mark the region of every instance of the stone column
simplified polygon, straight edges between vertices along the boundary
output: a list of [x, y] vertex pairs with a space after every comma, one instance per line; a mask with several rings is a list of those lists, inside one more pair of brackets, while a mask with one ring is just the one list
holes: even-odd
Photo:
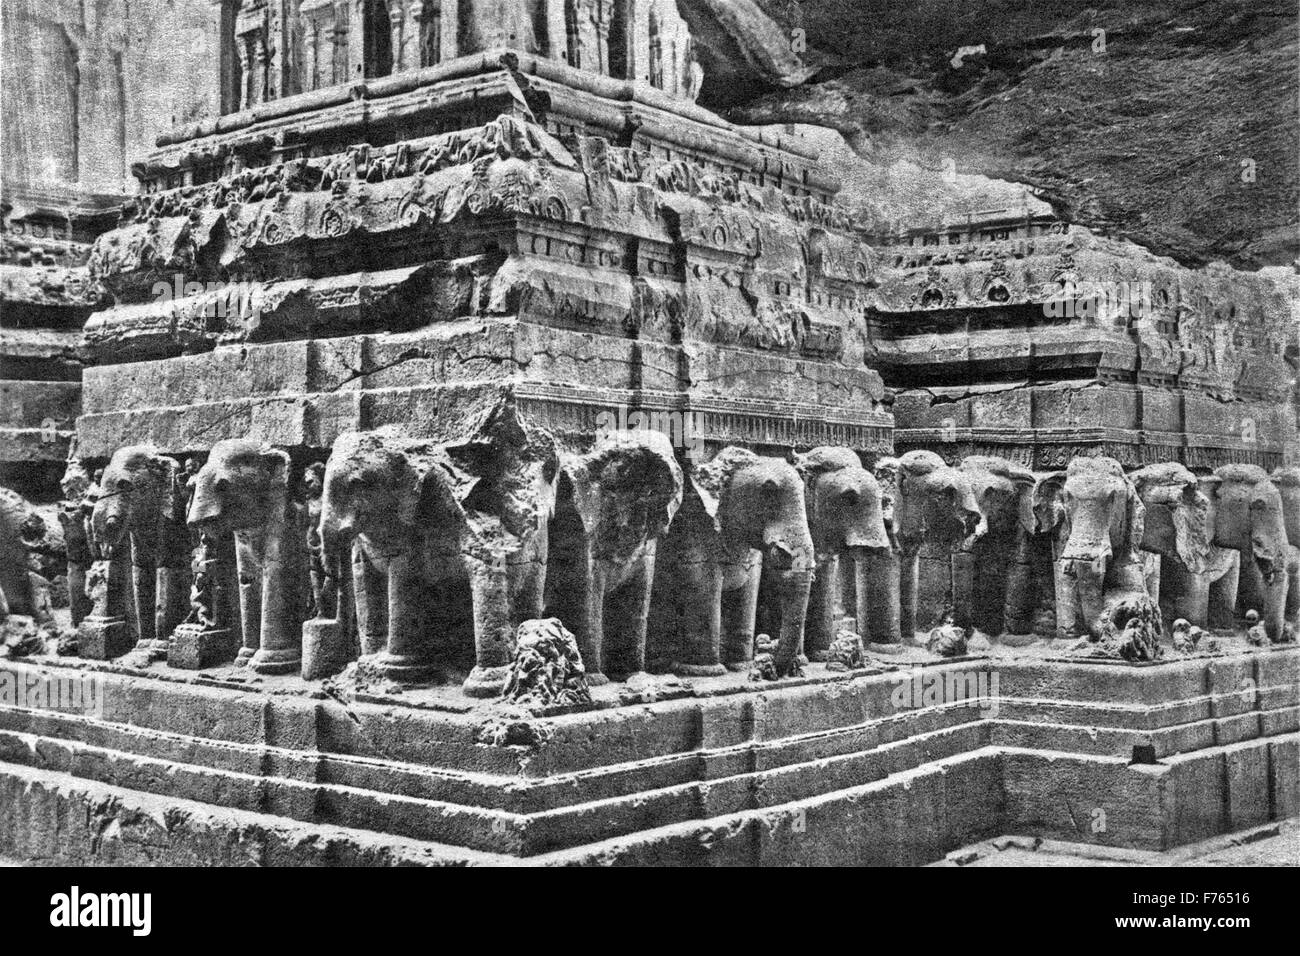
[[119, 553], [110, 559], [99, 559], [92, 564], [86, 577], [86, 593], [91, 603], [91, 609], [78, 627], [78, 655], [87, 659], [108, 660], [123, 656], [135, 648], [135, 635], [127, 615], [130, 587], [129, 552], [119, 548]]
[[409, 66], [411, 61], [406, 55], [405, 44], [405, 37], [407, 32], [405, 28], [405, 13], [402, 6], [407, 0], [389, 0], [387, 5], [391, 40], [392, 68], [391, 73], [396, 74]]
[[238, 629], [234, 626], [236, 615], [233, 541], [228, 535], [215, 538], [205, 533], [200, 535], [200, 544], [195, 553], [191, 591], [191, 611], [187, 619], [175, 628], [168, 650], [169, 666], [186, 669], [203, 669], [233, 662], [239, 642]]

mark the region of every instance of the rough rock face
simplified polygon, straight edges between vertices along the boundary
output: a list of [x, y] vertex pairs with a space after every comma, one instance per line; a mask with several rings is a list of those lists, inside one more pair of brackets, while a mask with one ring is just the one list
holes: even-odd
[[3, 172], [6, 180], [73, 184], [99, 191], [132, 191], [130, 165], [153, 147], [156, 136], [174, 124], [212, 113], [217, 107], [216, 72], [205, 65], [215, 62], [211, 38], [219, 9], [216, 4], [167, 0], [102, 0], [92, 4], [61, 0], [6, 0], [3, 37]]
[[[781, 75], [756, 73], [746, 58], [748, 84], [738, 87], [716, 66], [699, 99], [706, 105], [733, 106], [728, 118], [745, 123], [804, 122], [840, 129], [859, 154], [879, 168], [901, 163], [899, 186], [942, 180], [948, 188], [964, 173], [1030, 184], [1065, 218], [1120, 235], [1193, 266], [1221, 258], [1242, 269], [1290, 263], [1300, 250], [1296, 226], [1298, 179], [1292, 152], [1297, 135], [1296, 8], [1291, 3], [1226, 0], [1085, 4], [1036, 0], [920, 0], [809, 0], [795, 5], [773, 0], [764, 4], [773, 20], [806, 30], [808, 49], [801, 59], [823, 68], [811, 82], [780, 91]], [[983, 45], [985, 52], [967, 54], [954, 66], [959, 49]], [[732, 28], [745, 29], [749, 21], [732, 17]], [[755, 26], [753, 35], [769, 35], [771, 28]]]
[[555, 617], [543, 620], [528, 620], [520, 626], [517, 633], [517, 649], [503, 697], [511, 703], [544, 706], [563, 706], [590, 702], [591, 697], [576, 639]]

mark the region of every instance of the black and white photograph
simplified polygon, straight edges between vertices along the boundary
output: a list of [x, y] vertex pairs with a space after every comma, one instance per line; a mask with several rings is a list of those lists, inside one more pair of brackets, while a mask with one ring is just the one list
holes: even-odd
[[[1040, 902], [1093, 897], [1086, 920], [1113, 937], [1158, 927], [1210, 933], [1296, 925], [1280, 896], [1250, 892], [1249, 869], [1300, 866], [1300, 9], [1286, 0], [3, 0], [0, 11], [0, 887], [32, 926], [164, 939], [163, 920], [200, 920], [210, 898], [323, 925], [393, 892], [392, 911], [432, 906], [426, 877], [314, 883], [313, 868], [488, 867], [765, 868], [729, 907], [773, 911], [781, 867], [908, 868], [914, 875], [861, 877], [866, 911], [940, 920], [950, 895], [1071, 934]], [[628, 890], [609, 880], [619, 904], [555, 889], [547, 907], [629, 910]], [[1012, 884], [920, 871], [1002, 867]], [[804, 919], [839, 908], [804, 895]]]

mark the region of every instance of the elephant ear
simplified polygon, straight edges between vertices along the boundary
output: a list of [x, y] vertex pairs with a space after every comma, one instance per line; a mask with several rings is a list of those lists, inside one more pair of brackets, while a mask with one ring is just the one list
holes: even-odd
[[1179, 503], [1172, 511], [1172, 518], [1175, 534], [1175, 549], [1184, 566], [1193, 573], [1202, 573], [1206, 568], [1212, 549], [1213, 529], [1210, 524], [1210, 504], [1207, 496], [1200, 491], [1197, 483], [1189, 483], [1183, 487]]
[[288, 454], [283, 451], [266, 446], [262, 449], [261, 454], [262, 463], [266, 474], [274, 487], [288, 487], [290, 460]]
[[1127, 491], [1127, 519], [1125, 525], [1125, 539], [1121, 548], [1127, 562], [1142, 564], [1144, 560], [1140, 547], [1144, 536], [1145, 516], [1145, 507], [1134, 484], [1126, 479], [1125, 483]]
[[1062, 471], [1048, 474], [1041, 477], [1034, 486], [1031, 497], [1031, 508], [1034, 518], [1033, 530], [1038, 533], [1051, 533], [1059, 530], [1067, 518], [1061, 499], [1066, 479], [1066, 472]]
[[567, 478], [572, 492], [572, 503], [585, 531], [589, 536], [596, 533], [600, 515], [600, 494], [599, 483], [592, 479], [590, 464], [590, 456], [583, 457], [565, 455], [560, 458], [560, 473]]
[[700, 480], [697, 476], [691, 475], [690, 482], [696, 493], [705, 513], [711, 521], [714, 532], [721, 533], [722, 528], [719, 514], [721, 499], [721, 490], [713, 482]]
[[1030, 534], [1035, 533], [1037, 523], [1034, 509], [1033, 494], [1037, 484], [1037, 478], [1029, 471], [1017, 469], [1011, 473], [1011, 479], [1015, 488], [1017, 499], [1017, 511], [1019, 523], [1024, 532]]

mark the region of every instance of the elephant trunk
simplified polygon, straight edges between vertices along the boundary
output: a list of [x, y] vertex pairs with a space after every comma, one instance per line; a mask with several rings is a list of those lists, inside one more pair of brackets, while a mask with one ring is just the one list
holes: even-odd
[[804, 627], [814, 572], [810, 569], [779, 570], [774, 575], [781, 614], [781, 630], [774, 661], [775, 668], [779, 676], [791, 675], [796, 671], [803, 644]]
[[1105, 568], [1097, 563], [1086, 560], [1078, 559], [1066, 563], [1066, 575], [1075, 579], [1082, 618], [1081, 626], [1085, 630], [1091, 632], [1104, 609], [1104, 586]]
[[203, 529], [212, 528], [220, 522], [223, 516], [223, 510], [219, 497], [214, 494], [203, 494], [201, 490], [194, 495], [187, 517], [187, 523], [192, 527]]
[[1254, 559], [1266, 584], [1272, 585], [1276, 577], [1285, 573], [1286, 561], [1286, 554], [1280, 551], [1264, 537], [1259, 535], [1253, 535], [1251, 544]]

